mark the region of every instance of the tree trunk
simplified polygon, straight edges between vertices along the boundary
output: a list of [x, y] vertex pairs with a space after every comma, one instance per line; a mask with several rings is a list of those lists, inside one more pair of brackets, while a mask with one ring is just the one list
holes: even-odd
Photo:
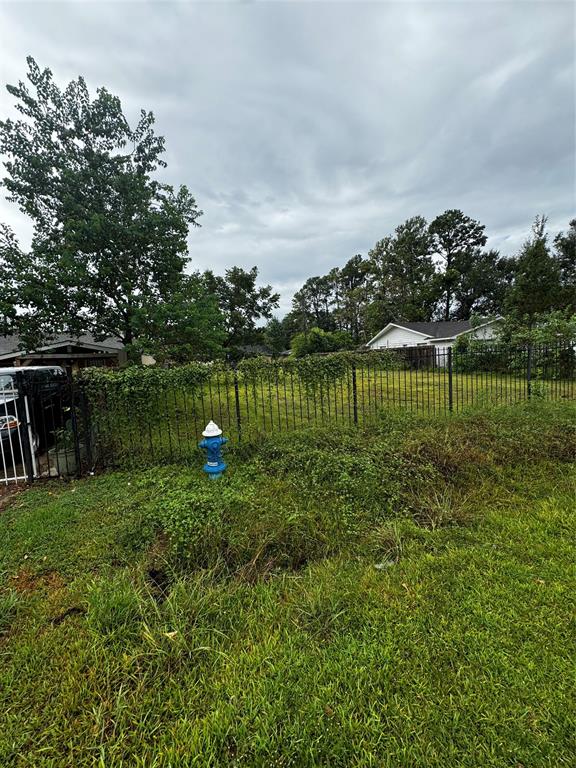
[[451, 278], [450, 273], [451, 269], [452, 257], [449, 251], [446, 255], [446, 267], [445, 271], [446, 277], [446, 302], [444, 316], [444, 320], [449, 322], [450, 318], [450, 307], [452, 296], [452, 294], [450, 282]]

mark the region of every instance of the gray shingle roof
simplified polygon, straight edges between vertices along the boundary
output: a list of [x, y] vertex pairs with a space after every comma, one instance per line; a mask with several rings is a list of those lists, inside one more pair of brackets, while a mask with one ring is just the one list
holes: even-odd
[[[60, 334], [49, 340], [44, 340], [40, 346], [43, 350], [47, 347], [59, 347], [66, 343], [73, 344], [80, 346], [87, 345], [91, 347], [98, 347], [105, 351], [112, 350], [119, 350], [123, 348], [123, 344], [118, 340], [113, 338], [109, 338], [102, 341], [96, 341], [92, 335], [88, 334], [82, 335], [78, 337], [73, 337], [69, 335]], [[0, 356], [19, 352], [19, 337], [16, 335], [10, 335], [4, 336], [0, 335]]]
[[409, 322], [397, 321], [395, 324], [402, 327], [422, 333], [434, 338], [441, 338], [452, 337], [458, 334], [470, 330], [471, 326], [470, 320], [461, 320], [457, 321], [421, 322]]

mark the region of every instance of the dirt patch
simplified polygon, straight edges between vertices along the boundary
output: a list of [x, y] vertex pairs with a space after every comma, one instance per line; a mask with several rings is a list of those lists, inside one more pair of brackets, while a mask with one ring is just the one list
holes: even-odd
[[87, 610], [86, 608], [78, 606], [72, 606], [67, 609], [50, 620], [53, 625], [59, 625], [67, 618], [74, 615], [82, 615], [86, 614]]
[[14, 497], [27, 489], [28, 485], [24, 483], [17, 484], [12, 484], [8, 485], [4, 484], [0, 484], [0, 513], [5, 509], [10, 506]]
[[61, 575], [57, 571], [52, 571], [45, 573], [35, 573], [27, 569], [22, 569], [9, 578], [10, 586], [19, 593], [24, 593], [34, 591], [40, 589], [45, 589], [49, 591], [54, 591], [59, 590], [65, 587], [65, 583]]

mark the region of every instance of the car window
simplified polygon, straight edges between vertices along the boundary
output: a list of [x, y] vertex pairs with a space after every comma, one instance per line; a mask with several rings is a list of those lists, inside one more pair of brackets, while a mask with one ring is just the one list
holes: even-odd
[[0, 374], [0, 390], [5, 389], [12, 389], [15, 385], [14, 377], [10, 374]]

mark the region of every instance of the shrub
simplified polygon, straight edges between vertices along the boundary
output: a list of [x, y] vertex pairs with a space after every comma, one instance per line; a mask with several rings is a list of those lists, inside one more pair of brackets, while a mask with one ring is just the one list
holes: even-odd
[[295, 335], [291, 341], [291, 348], [293, 357], [301, 357], [312, 354], [334, 352], [342, 350], [352, 349], [354, 345], [353, 340], [349, 333], [342, 331], [325, 331], [319, 328], [315, 327], [308, 331]]

